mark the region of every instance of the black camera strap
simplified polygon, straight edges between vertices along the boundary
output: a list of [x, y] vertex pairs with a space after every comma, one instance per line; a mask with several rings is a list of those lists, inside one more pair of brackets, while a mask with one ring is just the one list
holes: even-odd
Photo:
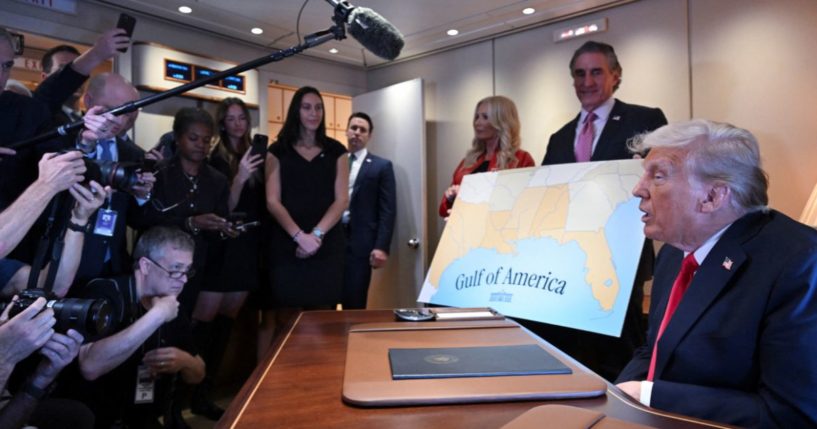
[[[43, 288], [47, 295], [51, 293], [59, 266], [64, 246], [64, 236], [74, 199], [67, 191], [58, 194], [49, 204], [49, 212], [45, 231], [39, 242], [35, 256], [31, 266], [27, 288], [33, 289], [38, 287], [39, 277], [44, 266], [50, 261], [49, 269]], [[47, 260], [45, 255], [50, 255]]]

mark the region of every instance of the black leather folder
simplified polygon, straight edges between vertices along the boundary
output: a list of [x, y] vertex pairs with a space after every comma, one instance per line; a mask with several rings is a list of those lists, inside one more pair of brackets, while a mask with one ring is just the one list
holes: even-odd
[[441, 378], [513, 376], [559, 374], [571, 374], [572, 370], [537, 344], [523, 345], [444, 348], [389, 348], [389, 356], [393, 380]]

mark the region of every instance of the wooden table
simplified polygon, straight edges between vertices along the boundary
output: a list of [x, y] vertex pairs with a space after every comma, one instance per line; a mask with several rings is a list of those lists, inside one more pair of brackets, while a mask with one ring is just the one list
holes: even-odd
[[612, 384], [605, 395], [597, 398], [541, 402], [531, 401], [474, 404], [379, 408], [363, 408], [347, 405], [341, 400], [348, 329], [355, 324], [393, 321], [393, 313], [385, 310], [351, 310], [347, 311], [318, 311], [301, 313], [283, 337], [275, 344], [264, 362], [258, 366], [216, 426], [218, 428], [317, 428], [332, 427], [355, 428], [498, 428], [535, 406], [556, 403], [595, 410], [616, 418], [659, 428], [700, 428], [725, 427], [682, 416], [676, 416], [644, 407], [630, 399]]

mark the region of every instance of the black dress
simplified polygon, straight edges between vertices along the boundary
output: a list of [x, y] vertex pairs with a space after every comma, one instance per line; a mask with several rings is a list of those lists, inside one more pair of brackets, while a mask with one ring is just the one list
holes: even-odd
[[[217, 260], [222, 262], [220, 272], [216, 275], [205, 279], [202, 290], [218, 292], [234, 292], [255, 290], [258, 286], [260, 277], [259, 272], [261, 249], [265, 228], [258, 226], [241, 233], [238, 237], [224, 240], [215, 251], [218, 255]], [[263, 172], [263, 168], [258, 168], [244, 185], [233, 213], [243, 213], [247, 216], [243, 218], [243, 223], [260, 222], [266, 223], [266, 199]], [[210, 157], [210, 165], [227, 177], [232, 178], [229, 164], [216, 149]]]
[[[271, 251], [273, 259], [271, 275], [273, 301], [276, 307], [301, 307], [333, 305], [339, 302], [342, 284], [345, 249], [345, 237], [338, 223], [324, 234], [321, 246], [316, 254], [308, 258], [302, 259], [295, 256], [297, 245], [286, 231], [277, 224], [272, 227]], [[327, 211], [335, 199], [335, 186], [338, 158], [346, 153], [345, 147], [335, 140], [328, 138], [324, 142], [322, 152], [310, 161], [303, 158], [294, 148], [290, 142], [276, 142], [270, 146], [269, 152], [279, 160], [280, 188], [281, 202], [303, 233], [310, 233]]]
[[178, 155], [160, 164], [156, 177], [151, 200], [142, 207], [141, 215], [132, 223], [142, 232], [155, 225], [174, 226], [192, 234], [195, 242], [193, 267], [196, 271], [195, 277], [189, 278], [179, 298], [182, 307], [191, 311], [205, 279], [220, 271], [220, 261], [211, 255], [213, 245], [217, 247], [221, 239], [218, 232], [203, 230], [196, 234], [188, 230], [186, 221], [188, 217], [210, 213], [227, 218], [229, 186], [225, 176], [206, 163], [202, 164], [198, 176], [190, 177], [184, 173]]

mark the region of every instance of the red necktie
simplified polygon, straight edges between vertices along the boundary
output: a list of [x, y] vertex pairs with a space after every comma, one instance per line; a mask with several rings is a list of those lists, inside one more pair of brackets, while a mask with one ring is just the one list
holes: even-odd
[[589, 112], [585, 118], [583, 126], [578, 138], [576, 146], [574, 151], [577, 162], [585, 162], [590, 161], [592, 154], [592, 148], [595, 135], [594, 122], [597, 117], [595, 113]]
[[665, 312], [658, 331], [654, 344], [648, 373], [647, 380], [653, 381], [657, 359], [658, 343], [661, 337], [680, 302], [684, 294], [688, 288], [695, 272], [699, 266], [694, 257], [694, 253], [689, 253], [683, 260], [680, 271], [673, 284]]

